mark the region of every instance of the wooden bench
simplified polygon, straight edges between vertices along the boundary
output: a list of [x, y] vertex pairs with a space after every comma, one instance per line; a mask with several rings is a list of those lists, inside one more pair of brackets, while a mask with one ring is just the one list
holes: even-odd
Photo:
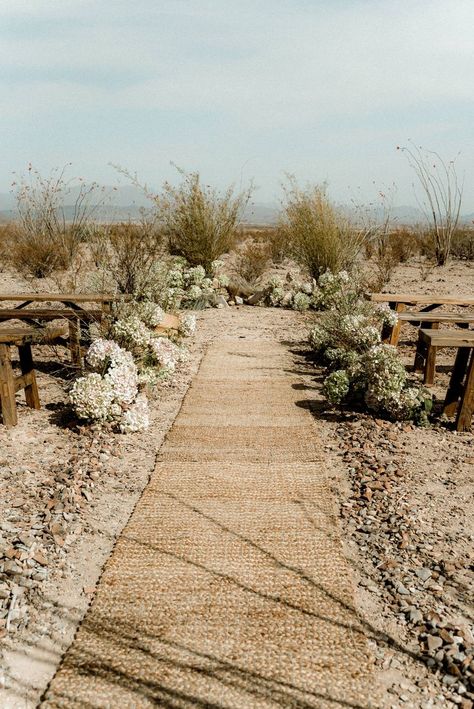
[[428, 386], [433, 385], [435, 372], [437, 349], [449, 347], [459, 349], [468, 349], [474, 347], [474, 331], [462, 332], [458, 330], [437, 330], [420, 328], [419, 333], [419, 340], [424, 347], [425, 354], [423, 367], [418, 366], [415, 360], [415, 367], [418, 369], [424, 369], [424, 384]]
[[[397, 293], [371, 293], [370, 298], [373, 302], [382, 303], [388, 303], [391, 308], [399, 314], [407, 310], [407, 306], [418, 306], [418, 312], [428, 313], [444, 305], [448, 305], [466, 307], [474, 307], [474, 297], [462, 297], [451, 295], [444, 296], [436, 295]], [[385, 326], [382, 333], [382, 338], [384, 342], [395, 345], [398, 343], [401, 328], [403, 321], [399, 316], [398, 322], [392, 326]], [[422, 322], [429, 322], [425, 317]]]
[[104, 314], [103, 310], [75, 310], [71, 308], [65, 308], [61, 309], [57, 308], [38, 309], [28, 308], [23, 309], [11, 308], [0, 308], [0, 321], [17, 320], [36, 326], [45, 321], [51, 321], [59, 319], [65, 319], [68, 321], [69, 337], [69, 346], [71, 354], [71, 360], [74, 365], [81, 366], [82, 360], [82, 356], [80, 343], [81, 335], [81, 322], [100, 322]]
[[[398, 314], [400, 323], [407, 322], [415, 326], [419, 326], [423, 329], [439, 329], [440, 324], [454, 325], [460, 328], [468, 329], [470, 325], [474, 323], [474, 314], [442, 313], [430, 312], [426, 313], [422, 311], [406, 311]], [[421, 369], [425, 358], [423, 350], [423, 343], [418, 339], [417, 352], [415, 362], [415, 369]], [[390, 344], [397, 346], [400, 332], [400, 327], [392, 336]]]
[[[35, 373], [31, 348], [32, 344], [47, 344], [52, 343], [66, 334], [66, 327], [36, 328], [0, 328], [0, 403], [3, 422], [5, 426], [10, 427], [18, 424], [15, 394], [19, 390], [24, 389], [27, 406], [31, 408], [40, 409], [40, 402]], [[11, 362], [11, 349], [14, 346], [18, 348], [20, 362], [21, 376], [15, 376]]]

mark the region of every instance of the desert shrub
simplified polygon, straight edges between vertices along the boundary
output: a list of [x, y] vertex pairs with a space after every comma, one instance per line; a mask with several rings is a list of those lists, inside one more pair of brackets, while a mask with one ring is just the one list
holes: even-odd
[[442, 267], [450, 257], [452, 240], [458, 225], [463, 193], [463, 188], [459, 181], [454, 160], [446, 161], [436, 152], [412, 144], [408, 147], [398, 148], [407, 158], [409, 164], [416, 174], [421, 193], [419, 204], [423, 211], [428, 225], [427, 233], [431, 241], [437, 265]]
[[400, 228], [390, 234], [390, 249], [396, 263], [405, 263], [419, 252], [420, 248], [419, 239], [419, 235], [416, 229]]
[[242, 244], [236, 251], [234, 271], [237, 277], [242, 279], [247, 283], [251, 285], [255, 284], [264, 273], [269, 263], [271, 254], [270, 245], [264, 241], [257, 241], [250, 239]]
[[454, 232], [451, 245], [451, 253], [454, 257], [465, 260], [474, 260], [474, 228], [470, 227], [459, 228]]
[[425, 389], [411, 385], [396, 348], [382, 343], [380, 333], [382, 324], [395, 324], [397, 315], [386, 306], [376, 306], [368, 301], [359, 299], [355, 293], [344, 293], [322, 316], [309, 335], [309, 341], [318, 358], [327, 368], [328, 373], [322, 390], [329, 402], [334, 404], [349, 403], [368, 408], [378, 415], [383, 415], [396, 420], [414, 420], [421, 424], [427, 423], [431, 404], [431, 396]]
[[218, 257], [232, 249], [236, 240], [239, 221], [250, 196], [251, 189], [235, 195], [232, 187], [222, 194], [202, 183], [199, 173], [186, 173], [180, 169], [184, 181], [177, 187], [165, 182], [162, 195], [155, 199], [162, 215], [164, 233], [167, 239], [170, 253], [183, 257], [192, 266], [202, 265], [210, 276], [212, 264]]
[[21, 177], [18, 182], [13, 183], [17, 205], [18, 216], [11, 244], [10, 258], [13, 265], [24, 275], [36, 277], [45, 277], [57, 270], [66, 270], [71, 266], [86, 238], [89, 225], [97, 209], [103, 201], [103, 193], [97, 184], [85, 185], [81, 179], [66, 180], [65, 168], [54, 170], [46, 179], [30, 166], [26, 177]]
[[363, 229], [356, 228], [345, 215], [332, 204], [328, 196], [324, 185], [303, 190], [299, 188], [294, 180], [290, 179], [288, 187], [284, 187], [284, 207], [279, 226], [282, 238], [286, 241], [293, 256], [307, 270], [311, 277], [315, 278], [327, 271], [336, 272], [354, 265], [365, 241], [365, 233]]
[[88, 238], [93, 258], [98, 269], [119, 293], [129, 293], [138, 298], [152, 298], [163, 288], [164, 276], [164, 269], [160, 263], [163, 256], [163, 234], [159, 225], [159, 218], [154, 210], [142, 210], [139, 221], [108, 225], [97, 225], [89, 229]]

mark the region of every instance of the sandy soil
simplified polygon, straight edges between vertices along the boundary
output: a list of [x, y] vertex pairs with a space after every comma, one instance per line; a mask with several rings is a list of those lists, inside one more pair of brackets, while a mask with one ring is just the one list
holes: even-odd
[[[0, 636], [2, 643], [0, 662], [0, 707], [24, 709], [35, 706], [88, 605], [102, 567], [150, 476], [159, 446], [174, 419], [208, 342], [226, 328], [228, 333], [245, 321], [292, 344], [301, 369], [301, 385], [314, 391], [314, 414], [320, 426], [335, 487], [339, 497], [348, 558], [353, 562], [360, 611], [367, 624], [382, 684], [386, 687], [386, 707], [472, 707], [467, 695], [466, 673], [459, 678], [449, 666], [451, 649], [448, 642], [442, 641], [442, 659], [427, 667], [426, 637], [439, 634], [444, 624], [447, 633], [465, 639], [457, 648], [469, 670], [469, 646], [472, 627], [474, 513], [473, 496], [474, 440], [472, 434], [456, 434], [445, 422], [426, 430], [375, 421], [369, 416], [331, 411], [321, 400], [321, 379], [306, 358], [303, 340], [311, 317], [277, 309], [257, 309], [236, 308], [200, 312], [198, 334], [190, 346], [190, 358], [172, 383], [161, 387], [152, 409], [152, 424], [148, 432], [126, 436], [77, 429], [67, 415], [65, 389], [69, 375], [64, 351], [38, 347], [39, 385], [43, 408], [39, 413], [19, 405], [19, 425], [8, 432], [0, 425], [0, 565]], [[431, 271], [423, 281], [419, 263], [399, 266], [386, 290], [474, 294], [474, 265], [456, 262], [441, 270]], [[434, 393], [441, 399], [449, 376], [442, 367], [453, 363], [448, 351], [442, 357]], [[405, 327], [400, 349], [408, 364], [413, 361], [414, 328]], [[32, 284], [20, 283], [14, 274], [2, 274], [1, 291], [30, 289]]]

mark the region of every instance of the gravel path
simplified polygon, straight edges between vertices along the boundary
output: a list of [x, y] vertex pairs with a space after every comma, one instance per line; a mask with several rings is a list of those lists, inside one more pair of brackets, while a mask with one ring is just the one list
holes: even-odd
[[233, 328], [232, 337], [211, 345], [159, 455], [156, 469], [107, 563], [92, 605], [45, 696], [42, 707], [350, 707], [367, 708], [381, 705], [371, 694], [374, 682], [365, 637], [354, 609], [350, 569], [342, 554], [334, 500], [326, 479], [324, 454], [313, 418], [302, 402], [292, 355], [272, 337], [254, 339], [250, 332]]

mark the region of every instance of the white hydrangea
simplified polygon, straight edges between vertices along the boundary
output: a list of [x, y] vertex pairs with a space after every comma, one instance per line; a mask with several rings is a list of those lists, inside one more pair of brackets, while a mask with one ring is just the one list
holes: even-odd
[[293, 303], [292, 305], [293, 309], [300, 311], [305, 311], [309, 308], [311, 300], [309, 295], [303, 292], [297, 292], [293, 297]]
[[137, 395], [138, 389], [138, 373], [135, 363], [133, 366], [123, 365], [110, 367], [103, 379], [109, 383], [114, 393], [114, 398], [117, 403], [122, 404], [131, 404]]
[[142, 392], [137, 397], [133, 404], [123, 413], [120, 423], [120, 429], [122, 433], [128, 433], [140, 431], [146, 429], [150, 424], [150, 420], [148, 402], [146, 395]]
[[396, 325], [398, 321], [398, 316], [397, 312], [391, 309], [388, 303], [384, 303], [376, 306], [376, 311], [379, 316], [382, 323], [392, 327]]
[[157, 385], [159, 381], [163, 379], [168, 374], [166, 370], [159, 369], [154, 366], [145, 366], [139, 371], [138, 376], [138, 384], [140, 387], [153, 388]]
[[144, 301], [136, 304], [136, 314], [148, 327], [152, 328], [159, 327], [165, 316], [165, 312], [160, 306], [153, 302], [149, 301]]
[[224, 262], [221, 260], [214, 260], [211, 265], [212, 275], [217, 275], [225, 266]]
[[72, 386], [69, 394], [71, 402], [78, 417], [82, 419], [97, 421], [107, 421], [113, 420], [117, 413], [117, 408], [113, 409], [115, 393], [111, 382], [105, 379], [98, 373], [91, 373], [77, 379]]
[[204, 267], [200, 265], [193, 267], [188, 269], [185, 273], [185, 281], [190, 284], [197, 285], [195, 286], [200, 286], [205, 278], [206, 274]]
[[129, 363], [133, 363], [133, 358], [130, 353], [119, 346], [118, 343], [112, 340], [108, 340], [100, 338], [93, 341], [88, 350], [85, 358], [87, 363], [94, 369], [102, 369], [108, 365], [118, 366]]
[[198, 285], [191, 285], [186, 293], [187, 300], [194, 301], [198, 300], [202, 297], [203, 293], [203, 292], [200, 286]]
[[156, 337], [151, 342], [151, 349], [153, 357], [161, 367], [166, 368], [169, 372], [173, 372], [175, 370], [177, 361], [179, 361], [180, 353], [179, 349], [168, 337]]
[[150, 342], [151, 334], [144, 322], [136, 315], [132, 315], [127, 317], [116, 320], [112, 327], [112, 332], [119, 342], [123, 342], [132, 347], [140, 349], [146, 348]]
[[179, 329], [180, 334], [186, 337], [192, 336], [195, 333], [197, 324], [196, 315], [192, 313], [185, 313], [180, 316]]
[[269, 296], [270, 303], [272, 306], [276, 306], [280, 304], [285, 296], [285, 292], [283, 288], [281, 287], [274, 287], [270, 293]]
[[345, 370], [336, 370], [327, 376], [324, 382], [323, 389], [325, 395], [329, 402], [333, 404], [340, 404], [348, 395], [350, 387], [350, 382], [348, 374]]

